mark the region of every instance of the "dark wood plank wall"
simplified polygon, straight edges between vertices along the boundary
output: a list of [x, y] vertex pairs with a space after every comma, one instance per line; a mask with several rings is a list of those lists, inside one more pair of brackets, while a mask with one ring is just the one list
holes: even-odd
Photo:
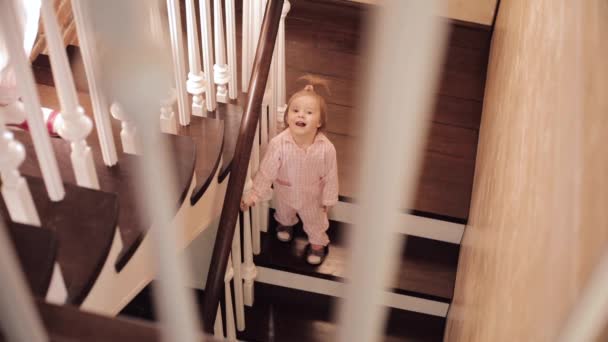
[[[490, 37], [489, 28], [465, 26], [449, 20], [451, 30], [440, 82], [437, 90], [430, 131], [424, 158], [423, 170], [419, 182], [414, 209], [459, 218], [467, 218], [469, 207], [478, 137]], [[339, 161], [341, 194], [348, 197], [356, 194], [357, 140], [360, 130], [359, 123], [363, 115], [374, 115], [374, 113], [360, 113], [356, 108], [360, 89], [363, 67], [363, 39], [366, 29], [368, 15], [373, 9], [366, 5], [344, 2], [321, 0], [294, 0], [286, 21], [286, 55], [288, 96], [301, 88], [302, 84], [296, 82], [297, 78], [307, 73], [313, 73], [327, 78], [331, 83], [331, 96], [327, 97], [329, 110], [328, 135], [337, 147]]]

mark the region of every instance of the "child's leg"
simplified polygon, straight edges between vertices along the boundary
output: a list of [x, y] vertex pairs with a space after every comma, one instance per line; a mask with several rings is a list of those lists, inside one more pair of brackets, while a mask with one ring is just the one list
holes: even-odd
[[292, 208], [279, 199], [278, 198], [275, 202], [276, 207], [274, 217], [278, 223], [284, 226], [291, 226], [295, 225], [298, 221], [296, 214], [296, 210]]
[[314, 246], [327, 246], [330, 241], [326, 232], [329, 226], [327, 214], [319, 205], [310, 205], [312, 206], [307, 206], [298, 211], [303, 223], [303, 227], [308, 237], [309, 243]]

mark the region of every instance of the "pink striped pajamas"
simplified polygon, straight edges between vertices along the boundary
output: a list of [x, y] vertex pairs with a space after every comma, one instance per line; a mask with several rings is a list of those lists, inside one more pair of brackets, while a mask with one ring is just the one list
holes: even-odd
[[253, 182], [253, 192], [256, 203], [259, 199], [268, 201], [272, 196], [271, 183], [274, 189], [276, 208], [275, 219], [283, 225], [288, 226], [294, 225], [297, 221], [296, 213], [300, 216], [305, 231], [311, 244], [327, 246], [330, 242], [326, 232], [329, 226], [327, 213], [323, 210], [323, 206], [329, 207], [335, 205], [338, 200], [338, 179], [336, 153], [334, 146], [323, 133], [318, 132], [312, 144], [305, 149], [297, 146], [289, 130], [285, 130], [270, 141], [263, 159]]

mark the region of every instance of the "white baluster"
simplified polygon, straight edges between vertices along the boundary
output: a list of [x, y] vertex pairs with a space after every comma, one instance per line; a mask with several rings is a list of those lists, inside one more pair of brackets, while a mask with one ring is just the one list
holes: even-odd
[[167, 0], [167, 4], [170, 30], [171, 36], [171, 42], [175, 80], [177, 91], [178, 113], [179, 121], [180, 125], [185, 126], [190, 125], [190, 111], [188, 105], [188, 96], [185, 88], [186, 82], [186, 69], [184, 63], [184, 54], [183, 56], [184, 47], [182, 37], [182, 22], [179, 1], [175, 0]]
[[0, 173], [2, 180], [1, 191], [11, 220], [15, 222], [36, 226], [40, 226], [40, 220], [30, 191], [27, 183], [19, 172], [19, 167], [25, 158], [25, 151], [22, 144], [15, 140], [12, 132], [6, 129], [3, 117], [0, 117]]
[[71, 160], [75, 175], [77, 184], [81, 186], [98, 189], [99, 183], [95, 169], [91, 150], [87, 143], [86, 138], [92, 129], [91, 119], [84, 115], [84, 111], [78, 102], [76, 90], [64, 45], [55, 14], [52, 1], [42, 1], [41, 14], [45, 30], [45, 36], [47, 40], [54, 80], [61, 105], [61, 111], [60, 115], [63, 119], [63, 124], [59, 127], [58, 132], [61, 137], [71, 142]]
[[86, 12], [82, 10], [81, 0], [72, 0], [72, 8], [78, 36], [79, 44], [87, 79], [93, 110], [97, 133], [100, 144], [103, 159], [106, 166], [110, 166], [114, 165], [118, 162], [117, 153], [112, 131], [107, 100], [104, 95], [100, 90], [99, 77], [99, 71], [97, 68], [95, 51], [90, 40], [91, 34], [90, 20], [86, 16]]
[[238, 331], [244, 331], [245, 327], [244, 305], [243, 300], [243, 279], [241, 273], [242, 254], [241, 250], [240, 227], [238, 216], [232, 246], [232, 261], [234, 276], [235, 307], [236, 315], [236, 323]]
[[285, 49], [285, 19], [291, 7], [289, 0], [285, 0], [283, 7], [280, 21], [276, 47], [278, 58], [278, 65], [277, 87], [278, 95], [277, 100], [278, 104], [277, 113], [276, 112], [277, 117], [276, 122], [277, 122], [276, 133], [285, 127], [284, 116], [287, 107], [286, 88], [286, 72]]
[[205, 84], [204, 79], [205, 77], [202, 71], [198, 33], [196, 9], [194, 5], [194, 0], [186, 0], [187, 29], [189, 65], [190, 72], [188, 73], [187, 90], [192, 96], [192, 113], [196, 116], [203, 116], [203, 100], [202, 93], [205, 92]]
[[250, 66], [250, 55], [249, 57], [250, 50], [249, 45], [251, 44], [250, 35], [251, 17], [251, 13], [252, 9], [251, 0], [243, 0], [242, 28], [242, 43], [241, 47], [242, 71], [242, 92], [247, 92], [249, 84], [249, 79], [251, 71]]
[[[252, 307], [254, 299], [254, 282], [257, 276], [257, 269], [253, 261], [252, 232], [250, 217], [250, 210], [243, 211], [243, 219], [244, 223], [243, 230], [243, 246], [244, 262], [241, 269], [244, 282], [244, 304]], [[252, 185], [248, 170], [248, 175], [245, 187], [245, 191], [247, 192], [251, 189]], [[250, 209], [256, 208], [254, 207]]]
[[111, 106], [110, 110], [113, 117], [121, 121], [121, 133], [120, 133], [123, 150], [124, 153], [133, 154], [138, 154], [141, 149], [139, 142], [139, 137], [134, 121], [128, 116], [124, 112], [122, 108], [119, 104], [115, 102]]
[[[252, 247], [253, 251], [256, 255], [260, 253], [260, 248], [259, 243], [255, 244], [258, 240], [259, 242], [260, 226], [262, 222], [260, 206], [255, 206], [251, 208], [252, 222], [251, 228], [252, 240]], [[251, 157], [251, 171], [254, 175], [258, 171], [260, 162], [260, 147], [259, 143], [260, 139], [260, 124], [258, 123], [254, 140]]]
[[228, 50], [228, 68], [230, 72], [230, 76], [228, 85], [229, 91], [229, 98], [236, 101], [238, 94], [237, 73], [238, 67], [237, 69], [236, 26], [235, 5], [234, 0], [225, 0], [226, 20], [227, 52]]
[[268, 141], [277, 134], [278, 105], [279, 94], [278, 73], [279, 69], [278, 64], [278, 37], [275, 43], [275, 48], [273, 52], [273, 57], [271, 65], [269, 80], [270, 85], [272, 90], [270, 101], [268, 117]]
[[14, 34], [15, 30], [18, 26], [17, 17], [12, 1], [0, 1], [0, 36], [2, 36], [10, 55], [11, 63], [14, 69], [17, 81], [18, 93], [22, 95], [29, 128], [42, 174], [49, 197], [53, 201], [58, 201], [64, 198], [65, 192], [46, 126], [43, 122], [40, 103], [33, 75], [30, 66], [28, 57], [25, 54], [18, 34]]
[[223, 322], [221, 312], [221, 304], [218, 304], [218, 306], [215, 323], [214, 324], [214, 337], [222, 339], [225, 337], [223, 327]]
[[225, 302], [226, 324], [226, 338], [229, 340], [236, 340], [236, 334], [234, 314], [233, 306], [232, 301], [232, 296], [231, 285], [230, 283], [234, 276], [232, 265], [231, 256], [229, 256], [228, 262], [228, 266], [226, 272], [224, 280], [225, 284]]
[[214, 32], [215, 54], [214, 77], [217, 88], [217, 101], [227, 103], [227, 85], [230, 79], [230, 72], [226, 63], [226, 54], [223, 19], [222, 11], [221, 0], [214, 0]]
[[213, 55], [211, 19], [209, 0], [200, 0], [199, 4], [200, 10], [202, 43], [202, 50], [204, 69], [204, 73], [206, 77], [207, 90], [206, 93], [206, 103], [207, 111], [214, 111], [216, 107], [216, 96], [214, 91], [212, 91], [214, 83], [213, 60]]
[[174, 104], [177, 99], [177, 94], [174, 88], [171, 88], [169, 97], [161, 102], [161, 106], [160, 127], [162, 132], [169, 134], [177, 135], [177, 124], [174, 111]]

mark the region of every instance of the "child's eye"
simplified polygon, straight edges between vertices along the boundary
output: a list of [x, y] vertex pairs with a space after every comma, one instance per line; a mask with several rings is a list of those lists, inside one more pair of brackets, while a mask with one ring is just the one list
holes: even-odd
[[307, 112], [309, 115], [313, 113], [310, 111]]
[[297, 113], [300, 111], [297, 109], [292, 110], [296, 113]]

